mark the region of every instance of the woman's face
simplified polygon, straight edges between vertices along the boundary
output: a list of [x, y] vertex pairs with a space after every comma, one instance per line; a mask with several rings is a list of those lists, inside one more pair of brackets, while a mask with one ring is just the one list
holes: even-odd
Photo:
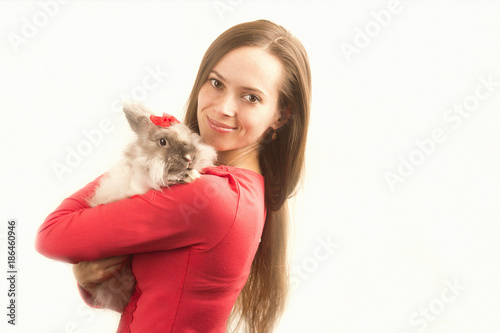
[[198, 102], [197, 117], [201, 136], [205, 142], [213, 146], [218, 152], [243, 150], [258, 144], [270, 127], [275, 129], [279, 127], [280, 112], [278, 106], [279, 93], [278, 89], [283, 69], [279, 59], [260, 48], [254, 47], [241, 47], [230, 52], [223, 57], [210, 73], [208, 79], [201, 88], [198, 95]]

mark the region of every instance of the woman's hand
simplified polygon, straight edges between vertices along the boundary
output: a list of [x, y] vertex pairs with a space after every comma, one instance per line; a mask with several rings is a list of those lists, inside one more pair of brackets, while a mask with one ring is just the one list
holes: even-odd
[[125, 265], [131, 256], [129, 255], [124, 255], [120, 256], [111, 257], [90, 261], [84, 261], [77, 264], [73, 265], [73, 273], [79, 285], [92, 295], [93, 295], [100, 283], [112, 277], [115, 272]]

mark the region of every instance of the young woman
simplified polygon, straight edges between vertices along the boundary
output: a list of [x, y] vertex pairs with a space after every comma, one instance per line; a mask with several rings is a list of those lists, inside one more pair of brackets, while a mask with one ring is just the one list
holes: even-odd
[[154, 191], [90, 209], [84, 201], [97, 185], [95, 180], [65, 200], [46, 220], [39, 229], [36, 246], [39, 252], [49, 257], [74, 263], [74, 272], [87, 303], [96, 285], [108, 278], [133, 254], [132, 267], [137, 282], [121, 318], [118, 332], [225, 332], [230, 323], [241, 325], [249, 332], [271, 332], [284, 309], [288, 291], [287, 243], [288, 214], [287, 199], [294, 194], [303, 173], [305, 148], [310, 107], [311, 77], [307, 55], [301, 43], [281, 26], [264, 20], [238, 24], [227, 30], [214, 41], [205, 54], [188, 102], [185, 122], [201, 135], [205, 142], [214, 146], [218, 152], [218, 167], [204, 169], [203, 177], [189, 184], [172, 186], [164, 191]]

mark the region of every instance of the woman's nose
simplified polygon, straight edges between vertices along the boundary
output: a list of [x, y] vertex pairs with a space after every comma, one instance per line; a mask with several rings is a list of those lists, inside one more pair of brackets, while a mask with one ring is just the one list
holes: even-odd
[[224, 94], [226, 95], [222, 96], [218, 102], [217, 106], [217, 110], [221, 116], [234, 117], [236, 113], [236, 104], [237, 102], [235, 98], [229, 94]]

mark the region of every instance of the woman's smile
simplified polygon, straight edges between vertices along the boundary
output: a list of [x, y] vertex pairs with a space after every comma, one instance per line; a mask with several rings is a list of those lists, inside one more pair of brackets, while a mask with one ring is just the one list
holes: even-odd
[[219, 133], [229, 133], [233, 132], [236, 128], [230, 126], [216, 121], [207, 116], [206, 118], [208, 124], [211, 129]]

